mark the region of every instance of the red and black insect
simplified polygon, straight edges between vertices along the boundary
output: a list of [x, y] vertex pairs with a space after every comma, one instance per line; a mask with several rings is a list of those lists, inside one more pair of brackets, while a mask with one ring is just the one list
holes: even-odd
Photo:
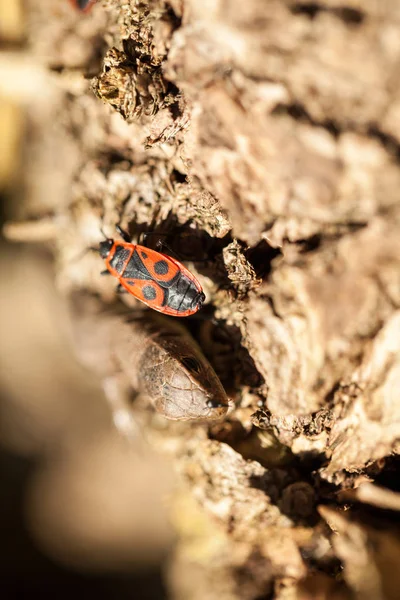
[[93, 5], [96, 1], [97, 0], [70, 0], [70, 1], [74, 7], [83, 12], [88, 12]]
[[125, 290], [153, 309], [168, 315], [179, 317], [185, 317], [194, 314], [202, 307], [205, 297], [199, 282], [179, 261], [167, 255], [137, 244], [131, 243], [129, 235], [117, 225], [117, 230], [124, 241], [115, 241], [109, 238], [100, 243], [99, 250], [101, 256], [106, 262], [107, 270], [105, 274], [110, 273], [120, 281], [118, 287], [120, 291]]

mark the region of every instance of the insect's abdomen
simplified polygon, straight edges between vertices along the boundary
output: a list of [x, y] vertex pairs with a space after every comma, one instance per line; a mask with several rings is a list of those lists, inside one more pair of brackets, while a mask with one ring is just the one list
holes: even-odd
[[194, 307], [199, 295], [199, 291], [194, 282], [183, 273], [179, 273], [175, 281], [168, 290], [168, 307], [173, 310], [177, 310], [179, 312], [186, 312]]

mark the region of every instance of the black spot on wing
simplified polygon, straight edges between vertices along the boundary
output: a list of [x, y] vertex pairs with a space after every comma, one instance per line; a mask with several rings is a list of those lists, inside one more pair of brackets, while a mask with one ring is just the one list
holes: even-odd
[[161, 275], [165, 275], [168, 273], [169, 269], [168, 263], [164, 260], [158, 260], [154, 265], [154, 270], [156, 274]]
[[155, 299], [157, 295], [157, 293], [153, 285], [146, 285], [142, 290], [143, 296], [145, 299], [150, 301]]

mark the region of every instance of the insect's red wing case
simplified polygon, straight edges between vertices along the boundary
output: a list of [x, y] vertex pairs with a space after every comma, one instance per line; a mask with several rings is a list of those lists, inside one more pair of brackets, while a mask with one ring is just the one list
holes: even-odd
[[[120, 281], [121, 286], [127, 290], [132, 295], [139, 300], [143, 302], [151, 308], [160, 312], [166, 312], [163, 305], [164, 295], [164, 290], [155, 282], [150, 282], [147, 280], [141, 280], [137, 279], [133, 280], [129, 279], [121, 278]], [[144, 292], [145, 288], [154, 290], [154, 298], [145, 297], [145, 293]]]
[[[136, 250], [146, 268], [154, 280], [158, 282], [167, 282], [174, 278], [179, 273], [177, 272], [187, 271], [183, 265], [169, 256], [143, 246], [136, 245]], [[157, 269], [157, 265], [165, 267], [162, 269]]]
[[[174, 278], [179, 273], [184, 274], [195, 286], [199, 292], [203, 291], [201, 285], [188, 269], [178, 261], [169, 256], [142, 246], [137, 245], [135, 248], [149, 273], [153, 279], [152, 281], [126, 278], [123, 275], [120, 279], [121, 285], [135, 297], [143, 302], [153, 309], [168, 315], [183, 317], [193, 314], [196, 310], [183, 312], [179, 312], [175, 309], [163, 304], [164, 296], [164, 291], [162, 287], [162, 282], [167, 282]], [[144, 291], [150, 287], [154, 290], [154, 298], [145, 298]], [[157, 266], [164, 269], [157, 268]]]

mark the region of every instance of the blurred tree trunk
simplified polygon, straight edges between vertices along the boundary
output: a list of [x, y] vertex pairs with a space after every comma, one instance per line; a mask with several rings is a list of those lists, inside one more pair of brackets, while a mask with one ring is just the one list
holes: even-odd
[[[377, 515], [367, 529], [368, 509], [340, 514], [337, 493], [343, 488], [361, 489], [367, 481], [390, 482], [400, 436], [400, 202], [400, 5], [397, 0], [308, 3], [279, 0], [147, 0], [102, 0], [88, 16], [64, 14], [32, 32], [32, 41], [67, 90], [60, 113], [75, 155], [69, 167], [75, 177], [72, 192], [68, 184], [53, 210], [65, 218], [59, 236], [59, 279], [66, 288], [83, 286], [101, 293], [105, 299], [113, 297], [113, 286], [93, 274], [99, 263], [92, 256], [72, 265], [71, 257], [100, 240], [99, 225], [101, 218], [109, 235], [119, 219], [134, 233], [148, 229], [184, 232], [200, 239], [201, 251], [191, 242], [196, 253], [210, 258], [208, 265], [196, 269], [219, 324], [203, 323], [195, 334], [237, 406], [225, 423], [205, 431], [203, 426], [171, 423], [162, 433], [151, 423], [158, 446], [169, 450], [174, 437], [174, 459], [189, 483], [188, 496], [178, 502], [177, 528], [182, 540], [168, 575], [176, 598], [353, 598], [380, 600], [398, 597], [399, 569], [382, 569], [382, 564], [400, 565], [400, 546], [393, 529], [388, 539], [377, 530], [390, 526]], [[202, 503], [202, 510], [189, 504], [192, 493]], [[317, 508], [321, 502], [332, 504], [319, 515]], [[87, 82], [77, 80], [76, 71], [85, 73]]]

